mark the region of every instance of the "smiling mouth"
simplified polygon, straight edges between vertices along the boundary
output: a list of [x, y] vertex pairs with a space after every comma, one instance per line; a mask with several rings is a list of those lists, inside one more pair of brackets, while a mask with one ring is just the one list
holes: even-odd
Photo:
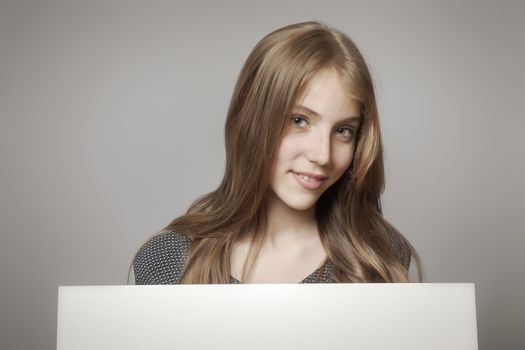
[[292, 171], [293, 174], [296, 179], [299, 183], [299, 184], [305, 188], [312, 190], [319, 188], [322, 184], [325, 178], [327, 177], [319, 176], [314, 176], [306, 175], [301, 173], [297, 173]]

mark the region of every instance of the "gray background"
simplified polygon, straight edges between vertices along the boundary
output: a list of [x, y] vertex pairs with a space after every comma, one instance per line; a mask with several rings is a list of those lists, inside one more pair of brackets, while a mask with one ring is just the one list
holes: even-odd
[[525, 98], [525, 3], [521, 1], [325, 1], [251, 1], [210, 2], [129, 1], [126, 5], [113, 1], [2, 1], [0, 11], [0, 349], [51, 349], [55, 348], [57, 285], [124, 284], [132, 255], [147, 237], [184, 211], [194, 198], [217, 187], [224, 168], [223, 127], [230, 96], [240, 67], [255, 43], [269, 32], [285, 24], [312, 19], [321, 20], [348, 33], [360, 47], [375, 76], [386, 151], [387, 188], [384, 198], [384, 215], [412, 241], [424, 260], [427, 282], [476, 282], [479, 349], [516, 349], [524, 347], [525, 257], [519, 252], [524, 246], [524, 162], [522, 136], [525, 129], [523, 106]]

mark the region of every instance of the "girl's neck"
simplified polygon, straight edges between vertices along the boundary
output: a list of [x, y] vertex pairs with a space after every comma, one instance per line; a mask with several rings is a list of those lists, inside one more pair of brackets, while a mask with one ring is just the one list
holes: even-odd
[[315, 217], [315, 206], [305, 210], [297, 210], [290, 207], [283, 202], [273, 194], [270, 197], [267, 204], [265, 232], [265, 239], [266, 243], [278, 248], [300, 240], [316, 238], [318, 237], [317, 223]]

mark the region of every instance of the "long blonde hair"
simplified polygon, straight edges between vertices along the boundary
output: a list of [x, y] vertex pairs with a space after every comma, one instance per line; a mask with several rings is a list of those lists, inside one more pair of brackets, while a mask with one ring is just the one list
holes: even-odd
[[373, 84], [367, 65], [355, 44], [343, 33], [316, 22], [306, 22], [283, 27], [267, 35], [253, 49], [240, 72], [229, 107], [225, 129], [226, 163], [224, 178], [218, 188], [196, 200], [184, 215], [175, 219], [163, 231], [183, 232], [192, 242], [189, 254], [180, 283], [228, 283], [230, 279], [230, 261], [233, 244], [244, 239], [249, 228], [255, 228], [251, 248], [245, 263], [241, 281], [247, 277], [262, 243], [262, 230], [258, 229], [264, 225], [266, 197], [269, 192], [272, 162], [285, 126], [294, 105], [310, 78], [321, 69], [331, 67], [337, 71], [352, 97], [362, 105], [362, 118], [353, 163], [344, 175], [321, 196], [316, 204], [316, 216], [321, 241], [333, 266], [331, 279], [335, 282], [407, 282], [408, 272], [392, 245], [401, 245], [415, 257], [421, 279], [419, 258], [408, 241], [382, 217], [380, 197], [384, 187], [384, 175], [381, 138]]

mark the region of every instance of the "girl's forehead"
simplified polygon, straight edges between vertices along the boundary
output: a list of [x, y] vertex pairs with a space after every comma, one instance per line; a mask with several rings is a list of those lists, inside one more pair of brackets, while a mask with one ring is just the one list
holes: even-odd
[[300, 88], [294, 105], [302, 105], [307, 97], [311, 97], [310, 94], [315, 87], [330, 82], [336, 84], [338, 91], [347, 96], [350, 100], [360, 102], [362, 101], [357, 92], [357, 82], [352, 79], [346, 74], [341, 74], [338, 70], [331, 66], [322, 68], [314, 73], [304, 82]]
[[333, 105], [338, 105], [339, 108], [347, 110], [353, 114], [356, 109], [360, 110], [360, 105], [359, 100], [355, 98], [355, 93], [353, 93], [353, 89], [345, 84], [345, 82], [334, 69], [325, 69], [312, 76], [305, 85], [295, 102], [293, 108], [301, 106], [314, 110], [318, 108], [326, 109]]

